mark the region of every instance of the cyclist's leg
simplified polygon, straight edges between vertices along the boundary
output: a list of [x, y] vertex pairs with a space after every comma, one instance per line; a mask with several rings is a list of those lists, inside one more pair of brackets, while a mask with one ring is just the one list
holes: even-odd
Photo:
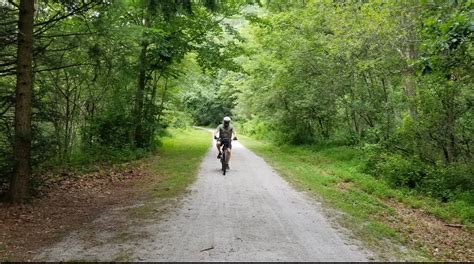
[[216, 147], [219, 153], [220, 151], [221, 153], [221, 142], [220, 141], [216, 141]]
[[230, 164], [231, 152], [231, 148], [228, 148], [226, 152], [226, 157], [227, 163], [226, 161], [227, 169], [230, 169], [229, 162]]
[[216, 141], [216, 147], [218, 151], [218, 158], [220, 158], [221, 154], [221, 142], [220, 141]]
[[230, 143], [229, 146], [228, 146], [226, 155], [228, 156], [227, 160], [230, 161], [232, 149], [232, 145]]

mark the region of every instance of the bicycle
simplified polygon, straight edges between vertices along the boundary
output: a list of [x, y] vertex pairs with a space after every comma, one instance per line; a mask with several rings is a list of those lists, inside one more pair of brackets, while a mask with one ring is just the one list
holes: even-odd
[[[230, 139], [220, 139], [222, 149], [222, 153], [220, 161], [221, 162], [223, 175], [225, 175], [227, 170], [228, 170], [229, 154], [228, 156], [229, 152], [228, 149], [229, 149], [231, 141]], [[234, 140], [237, 140], [237, 138], [234, 138]]]

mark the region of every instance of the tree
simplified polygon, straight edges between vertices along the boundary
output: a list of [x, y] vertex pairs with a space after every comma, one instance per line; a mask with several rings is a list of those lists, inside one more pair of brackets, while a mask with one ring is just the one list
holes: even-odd
[[[35, 72], [48, 71], [54, 69], [38, 69], [38, 67], [33, 68], [33, 58], [37, 58], [44, 54], [44, 50], [53, 42], [49, 41], [45, 46], [38, 45], [37, 40], [43, 38], [47, 32], [61, 21], [101, 3], [95, 0], [78, 3], [65, 2], [60, 4], [56, 3], [48, 3], [38, 2], [39, 12], [35, 11], [35, 1], [19, 1], [19, 5], [13, 1], [9, 1], [8, 4], [4, 4], [7, 10], [18, 10], [18, 33], [14, 37], [15, 28], [9, 26], [5, 33], [4, 31], [6, 42], [1, 43], [6, 53], [1, 55], [6, 58], [6, 63], [2, 64], [1, 67], [7, 67], [1, 70], [4, 76], [15, 74], [16, 78], [14, 121], [14, 133], [13, 154], [14, 159], [13, 170], [13, 174], [10, 180], [9, 198], [13, 202], [23, 202], [28, 196], [28, 182], [31, 172], [31, 156], [33, 132], [32, 125], [32, 118], [34, 75]], [[5, 14], [8, 19], [6, 25], [10, 25], [15, 18], [10, 11]], [[10, 55], [10, 47], [13, 43], [17, 43], [16, 56]], [[55, 65], [56, 68], [66, 68], [71, 66]], [[48, 9], [43, 6], [49, 4], [54, 8]], [[16, 64], [16, 68], [13, 70], [8, 66]], [[9, 111], [8, 106], [2, 114]], [[13, 56], [15, 60], [11, 59]]]
[[10, 191], [10, 200], [13, 202], [22, 202], [28, 197], [28, 179], [30, 175], [31, 136], [31, 106], [33, 83], [33, 73], [32, 69], [33, 51], [33, 24], [35, 8], [34, 1], [26, 0], [20, 0], [19, 9], [18, 32], [17, 67], [16, 74], [17, 78], [16, 85], [15, 108], [15, 127], [14, 166], [14, 173], [11, 180]]
[[228, 57], [234, 56], [232, 51], [235, 46], [233, 42], [222, 43], [216, 40], [223, 32], [221, 23], [225, 18], [238, 12], [242, 3], [223, 3], [219, 5], [214, 1], [205, 1], [204, 5], [194, 4], [189, 1], [176, 2], [170, 1], [142, 1], [137, 4], [138, 12], [132, 14], [133, 19], [142, 29], [142, 35], [139, 41], [140, 51], [137, 62], [137, 87], [134, 99], [133, 114], [134, 121], [133, 138], [135, 147], [145, 147], [149, 145], [152, 138], [153, 125], [158, 125], [154, 116], [145, 116], [145, 113], [152, 113], [147, 107], [153, 106], [154, 101], [150, 104], [145, 103], [146, 98], [156, 98], [156, 90], [152, 84], [157, 82], [153, 76], [164, 79], [176, 76], [177, 72], [171, 69], [172, 65], [181, 61], [187, 53], [195, 51], [198, 56], [198, 62], [205, 68], [216, 68], [227, 63], [227, 68], [230, 64]]
[[[180, 112], [179, 119], [188, 120], [176, 98], [177, 90], [176, 79], [185, 73], [185, 66], [180, 64], [185, 55], [193, 52], [196, 56], [196, 61], [207, 71], [234, 65], [230, 59], [238, 49], [231, 33], [223, 38], [224, 32], [233, 30], [224, 22], [225, 18], [238, 12], [243, 3], [238, 2], [218, 3], [214, 1], [161, 1], [151, 0], [129, 1], [86, 0], [82, 1], [37, 1], [30, 38], [35, 40], [26, 54], [24, 28], [17, 34], [16, 22], [24, 20], [25, 12], [19, 12], [19, 1], [0, 2], [0, 29], [0, 149], [0, 192], [10, 183], [10, 194], [13, 200], [24, 200], [27, 195], [28, 179], [41, 172], [39, 168], [65, 166], [70, 161], [86, 158], [90, 163], [95, 159], [107, 159], [107, 154], [122, 149], [153, 148], [156, 134], [170, 123], [180, 123], [172, 113]], [[17, 97], [11, 84], [17, 73], [18, 77]], [[15, 152], [15, 167], [11, 162]], [[23, 67], [28, 59], [31, 65]], [[13, 198], [18, 192], [22, 198]], [[17, 119], [13, 122], [14, 108]]]

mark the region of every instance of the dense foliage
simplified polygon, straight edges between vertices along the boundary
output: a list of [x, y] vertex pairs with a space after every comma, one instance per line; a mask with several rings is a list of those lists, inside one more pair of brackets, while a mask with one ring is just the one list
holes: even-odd
[[242, 64], [247, 74], [241, 88], [242, 94], [239, 99], [238, 115], [243, 123], [241, 130], [282, 143], [296, 144], [327, 143], [355, 145], [363, 148], [367, 156], [367, 171], [390, 182], [395, 187], [403, 187], [416, 190], [443, 200], [459, 199], [472, 204], [474, 195], [474, 169], [472, 145], [474, 138], [473, 108], [474, 4], [470, 1], [381, 1], [345, 2], [311, 1], [305, 4], [282, 5], [274, 2], [265, 15], [251, 16], [249, 52], [253, 54]]
[[[209, 71], [214, 71], [218, 68], [236, 67], [231, 58], [238, 48], [234, 34], [223, 20], [239, 11], [243, 3], [231, 1], [222, 2], [210, 1], [190, 1], [120, 0], [115, 1], [85, 0], [81, 1], [36, 1], [33, 31], [33, 63], [32, 134], [31, 138], [33, 175], [43, 167], [97, 160], [107, 160], [122, 155], [137, 156], [133, 153], [144, 153], [143, 149], [153, 149], [156, 144], [156, 136], [167, 125], [185, 125], [190, 122], [189, 115], [183, 112], [177, 93], [187, 87], [178, 87], [176, 80], [186, 72], [186, 66], [181, 63], [187, 54], [193, 54], [193, 63]], [[0, 50], [0, 185], [6, 187], [11, 175], [18, 175], [13, 171], [14, 161], [15, 137], [23, 137], [14, 133], [14, 115], [20, 116], [15, 110], [15, 75], [18, 15], [21, 1], [1, 1], [0, 6], [1, 27]]]

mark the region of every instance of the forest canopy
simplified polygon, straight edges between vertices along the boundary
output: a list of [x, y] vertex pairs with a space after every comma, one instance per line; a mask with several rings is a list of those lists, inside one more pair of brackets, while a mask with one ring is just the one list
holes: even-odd
[[29, 168], [33, 167], [33, 175], [45, 168], [69, 162], [88, 162], [101, 159], [105, 160], [115, 157], [153, 149], [157, 142], [156, 135], [169, 125], [189, 121], [177, 98], [178, 88], [176, 81], [178, 76], [185, 74], [187, 68], [181, 63], [187, 54], [194, 54], [194, 60], [203, 70], [212, 71], [218, 68], [234, 68], [238, 66], [232, 61], [233, 54], [239, 52], [235, 34], [224, 20], [238, 13], [244, 4], [239, 2], [193, 1], [120, 0], [114, 1], [85, 0], [77, 1], [1, 1], [1, 18], [0, 109], [1, 130], [0, 137], [0, 178], [4, 189], [11, 183], [10, 194], [13, 200], [23, 200], [27, 196], [30, 174]]
[[[0, 191], [24, 189], [16, 199], [23, 201], [37, 174], [62, 164], [82, 164], [102, 160], [135, 158], [158, 147], [160, 137], [168, 126], [215, 125], [227, 114], [237, 122], [238, 132], [280, 144], [309, 145], [345, 145], [363, 150], [365, 161], [364, 171], [391, 184], [395, 188], [406, 188], [443, 200], [474, 204], [474, 166], [473, 162], [474, 118], [473, 108], [474, 4], [472, 0], [446, 1], [428, 0], [406, 1], [159, 1], [155, 0], [77, 1], [36, 1], [30, 26], [32, 46], [22, 45], [21, 25], [29, 25], [19, 11], [27, 1], [1, 1], [0, 73]], [[18, 93], [23, 84], [20, 63], [29, 59], [31, 66], [31, 86], [24, 86], [25, 91], [31, 90], [31, 126], [20, 126], [21, 111]], [[13, 183], [18, 177], [28, 179], [18, 187]], [[31, 156], [23, 155], [28, 148], [31, 143]], [[32, 171], [21, 171], [24, 166], [32, 167]], [[32, 162], [21, 163], [25, 158]]]

